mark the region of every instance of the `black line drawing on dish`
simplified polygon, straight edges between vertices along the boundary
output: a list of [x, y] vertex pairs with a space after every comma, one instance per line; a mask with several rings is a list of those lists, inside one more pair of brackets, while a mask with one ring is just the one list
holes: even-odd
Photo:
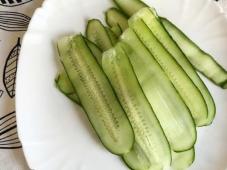
[[18, 137], [17, 130], [16, 119], [16, 115], [15, 111], [12, 112], [7, 114], [2, 117], [0, 117], [0, 149], [17, 149], [22, 147], [22, 146]]
[[12, 99], [15, 95], [15, 93], [16, 77], [17, 67], [18, 59], [20, 51], [21, 46], [20, 42], [20, 38], [18, 38], [17, 44], [13, 47], [8, 56], [5, 63], [3, 74], [3, 83], [7, 92], [7, 93]]
[[25, 4], [32, 1], [33, 0], [0, 0], [0, 6], [11, 7], [13, 7]]
[[4, 11], [0, 11], [0, 29], [7, 31], [26, 31], [30, 21], [30, 17], [24, 14], [16, 12]]
[[2, 90], [0, 90], [0, 99], [3, 95], [4, 91]]

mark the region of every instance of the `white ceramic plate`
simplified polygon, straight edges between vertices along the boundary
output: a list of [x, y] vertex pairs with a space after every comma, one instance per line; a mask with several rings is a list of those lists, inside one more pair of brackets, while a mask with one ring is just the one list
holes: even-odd
[[[17, 78], [17, 91], [16, 104], [19, 135], [23, 145], [26, 158], [31, 169], [39, 170], [125, 170], [127, 169], [117, 156], [111, 154], [101, 145], [89, 123], [85, 115], [80, 108], [67, 99], [55, 88], [54, 79], [59, 69], [59, 63], [57, 62], [55, 41], [61, 36], [85, 31], [86, 20], [92, 18], [98, 18], [103, 20], [103, 13], [111, 4], [110, 0], [46, 0], [42, 7], [36, 11], [28, 30], [24, 38], [19, 62], [19, 66]], [[147, 0], [148, 3], [156, 8], [159, 14], [170, 19], [189, 35], [192, 39], [208, 52], [212, 54], [215, 58], [227, 68], [227, 21], [214, 2], [207, 0]], [[202, 128], [198, 129], [198, 141], [196, 145], [196, 160], [191, 170], [223, 170], [227, 168], [227, 92], [226, 92], [206, 81], [207, 84], [215, 100], [217, 107], [217, 115], [214, 122], [210, 127]]]

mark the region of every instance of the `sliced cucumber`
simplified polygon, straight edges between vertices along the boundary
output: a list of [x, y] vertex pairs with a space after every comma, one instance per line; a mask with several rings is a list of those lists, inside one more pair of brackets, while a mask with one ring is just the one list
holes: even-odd
[[85, 40], [87, 44], [87, 45], [91, 51], [93, 55], [96, 59], [100, 66], [102, 65], [102, 52], [97, 45], [96, 45], [90, 41], [86, 38], [85, 39]]
[[103, 69], [110, 81], [123, 108], [125, 111], [133, 128], [135, 136], [135, 140], [140, 146], [144, 151], [148, 158], [152, 166], [166, 166], [170, 165], [171, 159], [171, 154], [168, 142], [156, 117], [140, 86], [135, 74], [130, 63], [128, 58], [122, 48], [122, 43], [118, 43], [114, 48], [109, 50], [103, 54], [103, 58], [102, 63]]
[[133, 169], [134, 170], [149, 170], [151, 168], [151, 164], [148, 158], [143, 150], [140, 146], [140, 145], [135, 142], [133, 146], [133, 149], [128, 153], [124, 154], [122, 158], [123, 158], [123, 160], [129, 168]]
[[114, 25], [116, 26], [112, 26], [111, 29], [114, 34], [118, 37], [120, 37], [120, 35], [121, 35], [123, 31], [122, 31], [120, 26], [118, 25]]
[[110, 8], [110, 10], [109, 8], [105, 14], [106, 19], [106, 23], [111, 27], [118, 25], [119, 25], [122, 31], [126, 30], [128, 27], [128, 18], [122, 13], [121, 12], [121, 11], [116, 8]]
[[58, 43], [58, 47], [61, 61], [71, 82], [79, 97], [82, 106], [101, 141], [107, 149], [111, 152], [115, 154], [123, 154], [129, 152], [134, 142], [134, 136], [132, 128], [123, 110], [114, 93], [110, 84], [101, 68], [96, 61], [94, 57], [90, 51], [82, 35], [78, 35], [73, 37], [66, 37], [62, 39]]
[[[63, 71], [56, 77], [55, 82], [60, 91], [68, 97], [74, 101], [79, 104], [79, 99], [72, 85], [72, 84], [69, 79], [68, 76], [65, 71]], [[102, 65], [102, 52], [95, 44], [90, 41], [85, 37], [84, 36], [85, 42], [86, 40], [87, 45], [91, 51], [93, 55], [96, 59], [100, 66]]]
[[55, 80], [56, 85], [60, 91], [64, 94], [69, 98], [78, 104], [80, 104], [80, 103], [79, 99], [77, 95], [74, 91], [75, 91], [66, 73], [64, 72], [66, 71], [64, 71], [60, 73]]
[[147, 7], [147, 5], [143, 2], [140, 0], [113, 0], [118, 7], [128, 16], [131, 16], [139, 10], [144, 7]]
[[193, 148], [187, 151], [181, 152], [172, 152], [172, 159], [173, 159], [171, 167], [172, 170], [185, 170], [194, 162], [195, 158], [195, 151], [194, 146]]
[[118, 42], [118, 38], [115, 34], [109, 27], [105, 27], [106, 31], [113, 46]]
[[111, 48], [114, 44], [112, 43], [108, 33], [106, 30], [104, 25], [100, 21], [96, 19], [93, 19], [88, 21], [86, 32], [86, 36], [89, 40], [95, 44], [103, 51], [105, 51]]
[[143, 11], [144, 8], [141, 10], [132, 17], [130, 18], [129, 23], [130, 27], [133, 29], [144, 44], [148, 49], [155, 59], [159, 64], [165, 72], [184, 101], [190, 110], [193, 117], [195, 121], [197, 126], [203, 126], [207, 124], [207, 119], [208, 113], [206, 104], [199, 90], [194, 84], [182, 68], [166, 49], [164, 48], [160, 42], [159, 42], [151, 31], [140, 17], [140, 15]]
[[139, 39], [132, 29], [129, 28], [122, 34], [121, 39], [125, 44], [124, 48], [132, 64], [133, 68], [140, 83], [144, 93], [152, 107], [159, 121], [170, 144], [171, 148], [175, 151], [182, 151], [190, 149], [194, 144], [196, 140], [196, 130], [195, 125], [191, 116], [190, 112], [165, 73], [157, 62], [154, 58]]
[[[69, 79], [68, 76], [65, 71], [61, 71], [63, 72], [59, 74], [55, 80], [56, 84], [60, 91], [64, 94], [69, 98], [78, 104], [80, 104], [80, 102], [78, 96], [75, 91], [72, 85], [72, 84]], [[95, 57], [97, 61], [100, 65], [101, 67], [102, 61], [102, 53], [100, 49], [93, 43], [89, 41], [89, 40], [85, 38], [85, 40], [88, 46], [92, 53]]]
[[162, 23], [174, 40], [179, 46], [189, 60], [195, 68], [199, 71], [205, 76], [217, 85], [223, 88], [227, 88], [227, 87], [224, 87], [225, 83], [227, 86], [227, 73], [225, 69], [214, 60], [212, 56], [202, 50], [179, 29], [172, 23], [166, 19], [162, 17]]
[[154, 10], [155, 9], [144, 8], [143, 9], [139, 11], [139, 14], [145, 23], [150, 29], [154, 35], [160, 42], [164, 47], [175, 59], [180, 65], [184, 70], [193, 82], [195, 86], [199, 89], [206, 103], [208, 110], [208, 116], [206, 120], [206, 125], [210, 124], [213, 120], [215, 115], [215, 111], [216, 111], [214, 102], [212, 97], [209, 91], [194, 69], [191, 64], [182, 52], [181, 50], [173, 40], [165, 29], [161, 23], [159, 18]]

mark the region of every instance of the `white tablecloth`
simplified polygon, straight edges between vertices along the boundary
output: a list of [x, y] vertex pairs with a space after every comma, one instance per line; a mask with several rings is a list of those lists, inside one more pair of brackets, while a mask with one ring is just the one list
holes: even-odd
[[[30, 18], [36, 8], [40, 6], [43, 0], [0, 0], [0, 81], [0, 145], [0, 170], [25, 170], [29, 169], [26, 163], [20, 143], [17, 134], [15, 112], [15, 86], [17, 63], [19, 56], [21, 41], [29, 23]], [[223, 11], [227, 11], [227, 0], [220, 0], [219, 4]]]

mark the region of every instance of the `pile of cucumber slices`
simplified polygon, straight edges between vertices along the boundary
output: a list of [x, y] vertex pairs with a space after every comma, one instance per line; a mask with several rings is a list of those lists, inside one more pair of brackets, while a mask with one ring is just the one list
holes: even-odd
[[223, 89], [227, 89], [227, 72], [208, 54], [202, 50], [171, 22], [164, 18], [159, 17], [155, 10], [138, 0], [114, 0], [118, 8], [111, 8], [106, 11], [106, 22], [108, 27], [103, 25], [99, 20], [93, 19], [88, 21], [86, 32], [86, 37], [80, 34], [61, 38], [57, 44], [59, 57], [64, 69], [56, 78], [56, 84], [60, 91], [83, 108], [102, 143], [111, 153], [121, 156], [130, 169], [137, 170], [162, 170], [166, 169], [185, 170], [192, 164], [195, 158], [194, 146], [197, 138], [196, 127], [210, 125], [214, 119], [216, 110], [212, 96], [196, 71], [201, 73]]

